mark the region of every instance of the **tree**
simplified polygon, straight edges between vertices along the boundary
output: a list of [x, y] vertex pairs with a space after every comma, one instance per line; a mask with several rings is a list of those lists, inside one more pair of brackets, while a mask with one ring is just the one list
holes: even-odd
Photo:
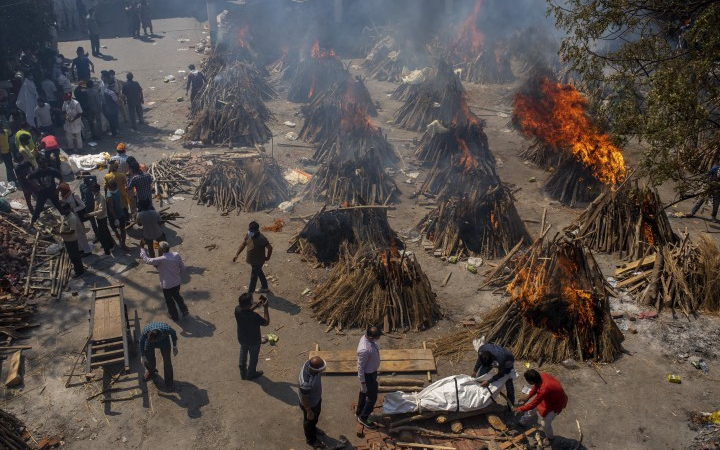
[[548, 0], [558, 27], [566, 31], [567, 36], [561, 44], [560, 55], [569, 68], [580, 75], [582, 89], [590, 96], [595, 110], [621, 141], [638, 138], [648, 144], [640, 168], [656, 185], [670, 179], [677, 181], [680, 193], [695, 186], [712, 163], [717, 163], [720, 155], [720, 27], [720, 1], [682, 0], [566, 0], [561, 4], [554, 0]]
[[0, 43], [0, 79], [6, 79], [12, 77], [16, 71], [21, 51], [25, 48], [37, 51], [52, 43], [55, 18], [52, 0], [0, 0]]

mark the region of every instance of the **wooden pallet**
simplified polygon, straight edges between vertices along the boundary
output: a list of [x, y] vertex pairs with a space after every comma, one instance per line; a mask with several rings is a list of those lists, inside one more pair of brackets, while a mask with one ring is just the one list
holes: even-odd
[[[398, 373], [411, 372], [436, 372], [436, 363], [431, 349], [391, 349], [385, 350], [381, 349], [380, 352], [381, 363], [378, 372], [394, 372]], [[346, 374], [357, 373], [357, 354], [355, 350], [343, 350], [323, 351], [317, 350], [309, 352], [309, 357], [318, 356], [322, 357], [326, 362], [327, 366], [326, 373], [331, 374]]]
[[126, 305], [124, 301], [123, 290], [123, 284], [92, 289], [93, 295], [90, 313], [90, 338], [87, 345], [86, 373], [91, 373], [95, 368], [123, 364], [124, 369], [129, 371], [129, 346], [132, 345], [132, 340]]

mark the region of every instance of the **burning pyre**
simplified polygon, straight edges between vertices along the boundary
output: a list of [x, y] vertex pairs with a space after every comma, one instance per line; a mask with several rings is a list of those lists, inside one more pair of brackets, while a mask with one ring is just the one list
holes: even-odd
[[327, 89], [337, 82], [344, 80], [347, 76], [347, 71], [342, 62], [336, 55], [334, 51], [321, 48], [318, 41], [315, 41], [309, 53], [309, 56], [300, 61], [297, 66], [289, 76], [291, 80], [288, 90], [288, 100], [297, 103], [305, 103], [313, 100], [314, 96]]
[[640, 188], [636, 180], [629, 180], [613, 191], [605, 191], [596, 199], [587, 208], [567, 230], [575, 233], [589, 246], [591, 250], [610, 253], [619, 252], [621, 257], [638, 258], [646, 254], [656, 246], [662, 246], [676, 243], [678, 239], [672, 228], [656, 190], [649, 187]]
[[250, 212], [277, 206], [281, 202], [289, 200], [289, 187], [282, 175], [281, 169], [273, 158], [261, 154], [260, 156], [245, 157], [219, 156], [214, 159], [211, 168], [204, 173], [193, 196], [198, 204], [213, 205], [225, 216], [235, 209], [239, 215], [241, 211]]
[[423, 50], [415, 48], [414, 41], [410, 40], [401, 40], [395, 37], [389, 35], [381, 38], [370, 51], [361, 66], [366, 69], [370, 78], [382, 81], [396, 82], [400, 81], [404, 73], [427, 66], [428, 62], [428, 58]]
[[372, 248], [403, 247], [402, 243], [389, 225], [386, 210], [379, 208], [362, 209], [352, 208], [343, 208], [332, 210], [326, 210], [324, 206], [321, 211], [314, 215], [300, 232], [293, 239], [288, 252], [301, 254], [304, 258], [324, 263], [333, 263], [339, 260], [341, 247], [346, 246], [350, 252], [354, 252], [361, 246], [366, 246]]
[[511, 299], [504, 305], [493, 310], [486, 314], [477, 329], [446, 337], [438, 341], [436, 354], [450, 354], [457, 351], [459, 345], [465, 345], [474, 338], [484, 336], [485, 340], [508, 348], [517, 358], [558, 363], [570, 358], [582, 361], [588, 359], [609, 362], [615, 360], [622, 351], [623, 334], [611, 317], [604, 278], [591, 252], [576, 241], [560, 238], [549, 242], [538, 240], [525, 255], [516, 259], [511, 280], [505, 288]]
[[355, 327], [363, 328], [372, 324], [383, 324], [384, 331], [421, 331], [433, 325], [441, 317], [441, 310], [429, 281], [413, 254], [398, 250], [394, 247], [373, 250], [363, 247], [354, 252], [343, 251], [342, 260], [334, 266], [329, 278], [325, 283], [318, 287], [310, 304], [316, 318], [327, 324], [329, 328], [335, 327], [339, 329]]
[[524, 156], [546, 168], [557, 166], [545, 186], [546, 190], [552, 197], [573, 207], [577, 202], [590, 201], [598, 195], [605, 186], [614, 187], [625, 179], [626, 171], [622, 155], [617, 147], [612, 143], [609, 135], [600, 132], [587, 114], [588, 102], [573, 86], [560, 84], [551, 80], [547, 75], [541, 74], [530, 78], [524, 87], [513, 98], [513, 124], [527, 136], [536, 140]]

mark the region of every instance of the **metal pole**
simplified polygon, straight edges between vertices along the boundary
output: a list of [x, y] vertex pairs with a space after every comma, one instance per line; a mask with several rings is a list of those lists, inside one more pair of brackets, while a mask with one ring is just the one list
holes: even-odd
[[214, 46], [217, 42], [218, 34], [217, 17], [218, 13], [217, 10], [217, 6], [215, 0], [206, 0], [209, 28], [211, 42]]

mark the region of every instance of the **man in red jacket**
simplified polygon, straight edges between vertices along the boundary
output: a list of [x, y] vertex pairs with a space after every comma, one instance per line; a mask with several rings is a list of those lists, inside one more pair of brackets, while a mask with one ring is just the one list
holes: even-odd
[[531, 410], [536, 409], [541, 418], [541, 422], [547, 439], [551, 441], [555, 438], [552, 427], [552, 421], [567, 405], [568, 398], [558, 380], [546, 373], [540, 373], [532, 369], [528, 369], [524, 374], [525, 380], [534, 386], [528, 394], [528, 400], [534, 396], [534, 398], [523, 406], [514, 408], [512, 412], [522, 412], [526, 413], [521, 420], [521, 424], [524, 420], [531, 418]]

